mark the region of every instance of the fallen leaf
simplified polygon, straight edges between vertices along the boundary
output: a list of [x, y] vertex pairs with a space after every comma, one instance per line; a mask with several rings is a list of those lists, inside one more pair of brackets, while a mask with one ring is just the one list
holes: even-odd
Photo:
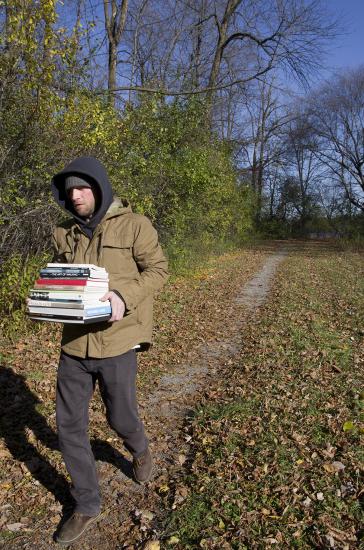
[[355, 426], [353, 422], [351, 421], [346, 421], [343, 425], [343, 431], [346, 432], [351, 431], [353, 430]]
[[17, 532], [21, 530], [25, 525], [19, 522], [18, 523], [8, 524], [6, 525], [6, 529], [12, 532]]
[[145, 550], [159, 550], [160, 548], [160, 542], [158, 541], [148, 541], [145, 546], [144, 545]]
[[50, 522], [54, 525], [58, 524], [60, 522], [61, 516], [59, 515], [55, 516], [54, 516], [50, 518]]
[[146, 510], [141, 510], [141, 514], [142, 518], [146, 519], [146, 520], [150, 521], [154, 518], [154, 514], [150, 511]]
[[329, 442], [328, 444], [327, 442], [326, 449], [322, 451], [322, 453], [325, 457], [329, 458], [333, 458], [335, 455], [336, 451], [336, 447], [332, 446]]
[[339, 461], [335, 461], [330, 464], [328, 464], [324, 465], [324, 468], [328, 471], [334, 473], [340, 472], [341, 471], [345, 469], [345, 465], [341, 462]]

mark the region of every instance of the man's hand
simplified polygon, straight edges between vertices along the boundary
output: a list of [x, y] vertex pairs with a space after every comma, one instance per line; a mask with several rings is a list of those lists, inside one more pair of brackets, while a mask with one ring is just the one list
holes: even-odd
[[111, 317], [108, 322], [120, 321], [123, 317], [125, 312], [125, 304], [123, 300], [116, 294], [112, 291], [105, 293], [105, 295], [99, 300], [103, 302], [108, 300], [110, 303], [112, 312]]

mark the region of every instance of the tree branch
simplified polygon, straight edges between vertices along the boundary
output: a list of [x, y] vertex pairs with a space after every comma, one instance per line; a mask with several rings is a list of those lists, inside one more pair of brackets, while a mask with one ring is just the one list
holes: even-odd
[[[266, 67], [248, 78], [236, 80], [223, 85], [202, 88], [197, 90], [183, 91], [177, 91], [153, 88], [134, 86], [124, 86], [115, 88], [109, 91], [105, 90], [92, 92], [98, 95], [102, 95], [110, 93], [115, 93], [125, 91], [132, 91], [144, 93], [152, 93], [167, 96], [183, 96], [204, 94], [204, 93], [226, 89], [239, 84], [246, 83], [258, 78], [273, 69], [270, 63]], [[71, 89], [63, 90], [64, 91], [72, 91]]]

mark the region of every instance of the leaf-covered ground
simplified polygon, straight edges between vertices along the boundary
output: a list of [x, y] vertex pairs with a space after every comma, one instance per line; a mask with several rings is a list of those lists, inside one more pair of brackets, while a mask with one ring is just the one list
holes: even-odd
[[182, 501], [172, 506], [173, 512], [167, 523], [167, 547], [186, 548], [322, 548], [347, 549], [364, 547], [360, 541], [363, 534], [363, 461], [364, 353], [363, 344], [364, 294], [363, 257], [357, 254], [328, 252], [323, 255], [312, 254], [310, 248], [303, 248], [290, 256], [280, 268], [272, 297], [256, 317], [245, 327], [240, 354], [225, 371], [225, 381], [219, 381], [208, 390], [192, 416], [188, 433], [194, 442], [192, 455], [186, 473], [178, 482], [185, 487]]
[[[141, 413], [145, 419], [156, 460], [156, 480], [145, 488], [140, 488], [131, 479], [129, 458], [115, 435], [106, 424], [103, 405], [97, 390], [90, 409], [90, 434], [98, 464], [101, 489], [104, 499], [104, 515], [96, 530], [78, 544], [79, 548], [133, 548], [146, 537], [136, 510], [146, 508], [159, 507], [164, 479], [171, 461], [169, 449], [179, 450], [179, 425], [183, 424], [183, 416], [177, 421], [170, 415], [170, 433], [166, 432], [162, 411], [165, 406], [167, 416], [171, 396], [167, 389], [165, 399], [145, 410], [147, 398], [154, 393], [163, 374], [172, 373], [190, 356], [196, 346], [202, 342], [217, 338], [224, 328], [224, 320], [228, 318], [231, 298], [262, 264], [267, 252], [249, 250], [236, 254], [228, 254], [212, 261], [202, 270], [182, 279], [171, 280], [157, 299], [156, 315], [155, 346], [152, 351], [140, 358], [139, 379]], [[49, 548], [53, 546], [52, 537], [63, 515], [73, 507], [67, 492], [69, 481], [58, 450], [55, 432], [55, 381], [59, 350], [60, 330], [47, 324], [39, 326], [38, 334], [21, 338], [17, 343], [2, 348], [0, 373], [0, 540], [6, 548]], [[185, 387], [181, 387], [178, 393], [183, 399]], [[194, 400], [193, 393], [190, 397], [190, 407]], [[153, 415], [160, 423], [151, 422]]]
[[[220, 257], [192, 276], [171, 281], [158, 298], [156, 316], [156, 347], [141, 359], [139, 372], [140, 408], [146, 423], [156, 463], [154, 480], [145, 487], [136, 486], [130, 476], [130, 459], [106, 423], [98, 391], [92, 403], [90, 433], [97, 461], [104, 504], [103, 518], [73, 547], [77, 549], [98, 548], [114, 550], [124, 548], [265, 548], [273, 545], [283, 548], [355, 548], [360, 546], [360, 478], [362, 459], [360, 452], [362, 394], [360, 389], [363, 373], [363, 294], [362, 257], [319, 245], [295, 244], [279, 270], [270, 300], [253, 316], [252, 309], [236, 302], [236, 296], [280, 244], [276, 244]], [[47, 326], [34, 335], [4, 348], [0, 370], [0, 544], [9, 549], [32, 548], [46, 549], [55, 547], [52, 537], [61, 517], [73, 507], [68, 495], [68, 480], [56, 442], [54, 416], [54, 388], [60, 332]]]

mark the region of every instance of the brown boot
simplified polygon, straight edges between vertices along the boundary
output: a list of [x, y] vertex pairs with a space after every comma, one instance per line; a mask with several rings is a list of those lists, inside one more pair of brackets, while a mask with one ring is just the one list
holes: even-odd
[[142, 484], [148, 481], [151, 477], [153, 464], [150, 449], [149, 451], [149, 447], [143, 454], [138, 457], [133, 459], [133, 471], [135, 479], [138, 483]]
[[74, 512], [70, 518], [64, 523], [59, 532], [56, 536], [56, 542], [62, 545], [67, 545], [79, 539], [89, 526], [93, 522], [98, 518], [99, 518], [100, 514], [96, 516], [87, 516], [77, 512]]

